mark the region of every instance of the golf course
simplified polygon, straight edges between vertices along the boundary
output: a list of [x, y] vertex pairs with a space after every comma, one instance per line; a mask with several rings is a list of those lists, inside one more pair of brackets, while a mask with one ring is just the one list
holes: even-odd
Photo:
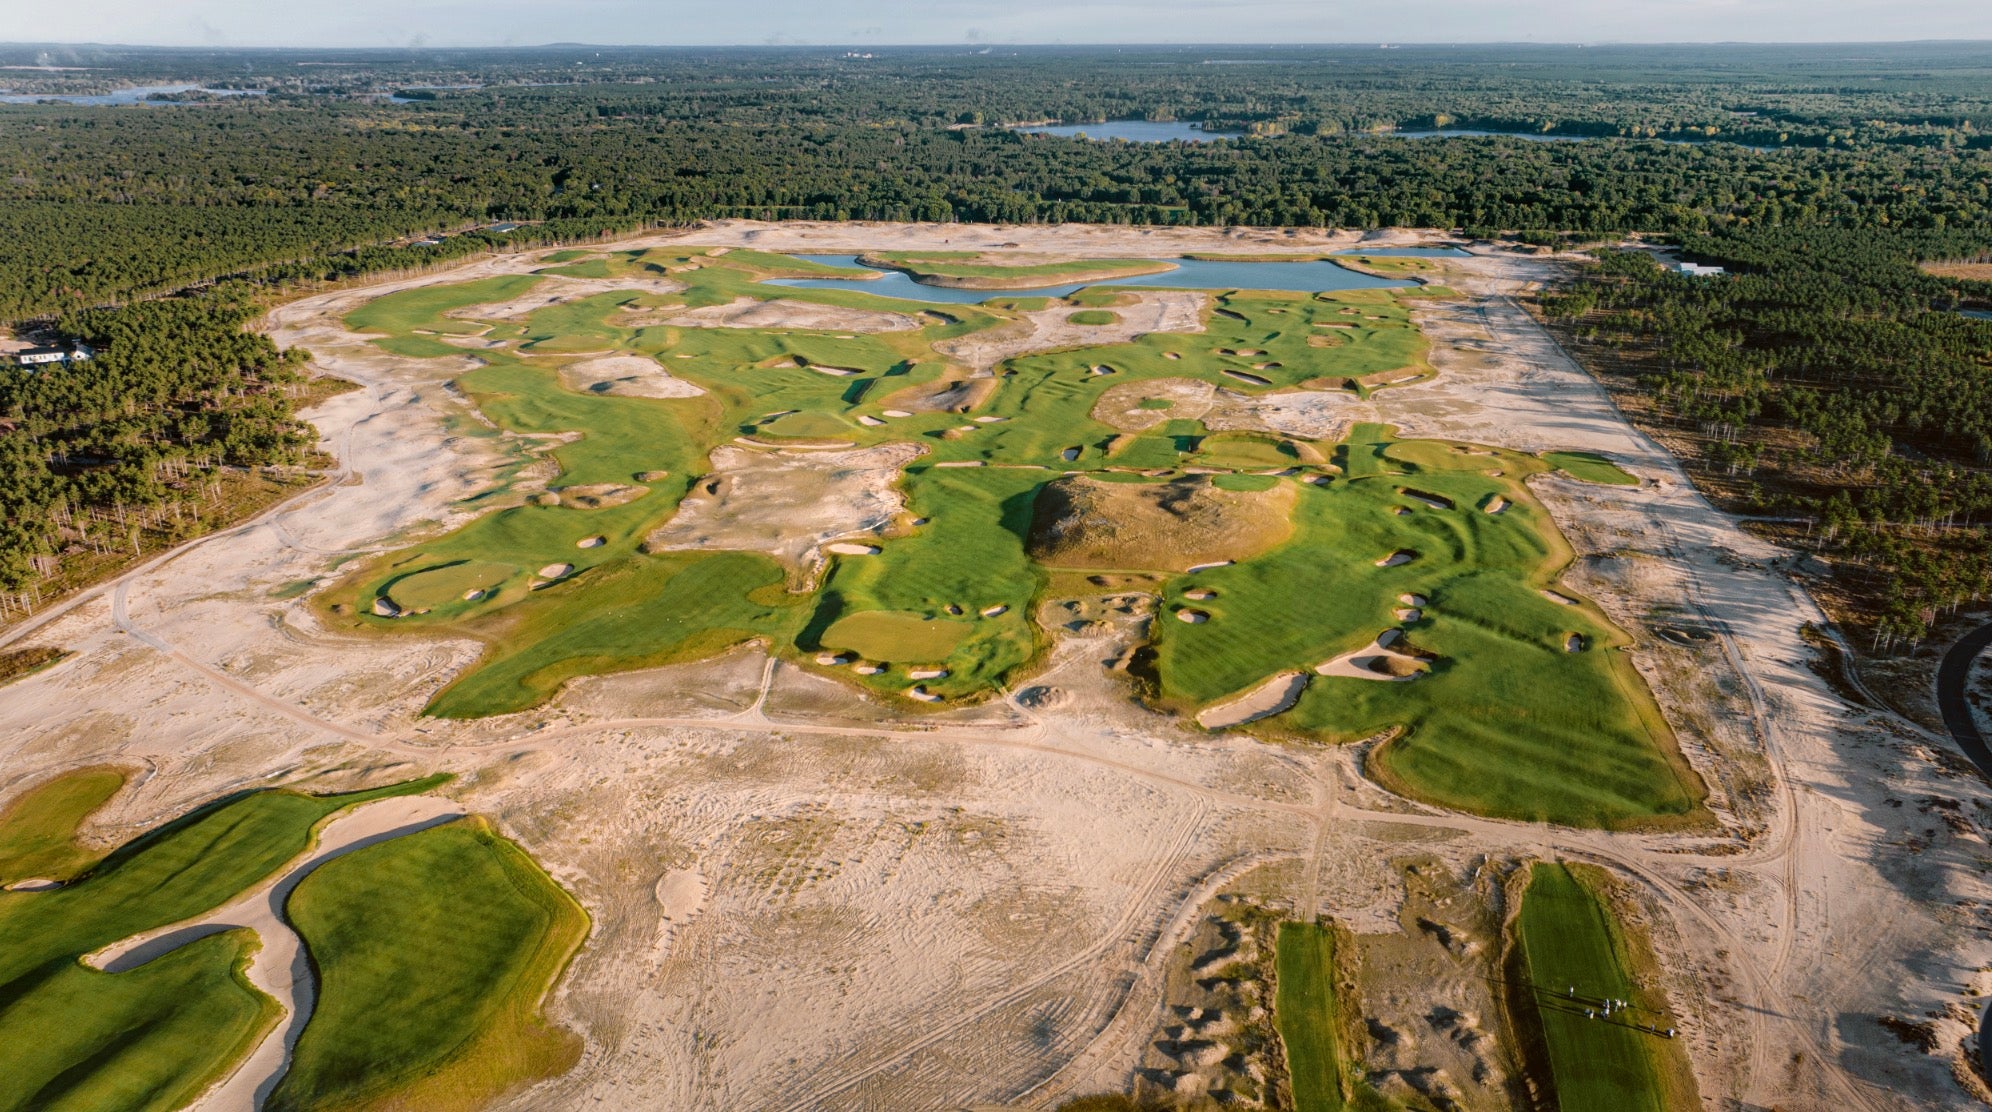
[[[1025, 680], [1055, 644], [1051, 602], [1103, 586], [1148, 598], [1153, 617], [1127, 671], [1139, 697], [1212, 727], [1331, 742], [1386, 739], [1370, 761], [1375, 776], [1399, 792], [1479, 814], [1603, 827], [1674, 825], [1697, 816], [1700, 790], [1603, 612], [1555, 584], [1572, 555], [1526, 482], [1548, 471], [1594, 484], [1636, 481], [1600, 457], [1409, 440], [1359, 417], [1370, 393], [1431, 377], [1413, 308], [1450, 292], [1434, 284], [1322, 291], [1148, 289], [1133, 276], [1051, 297], [1008, 297], [936, 307], [864, 293], [868, 271], [803, 289], [766, 283], [849, 273], [814, 261], [754, 251], [677, 249], [557, 253], [541, 271], [387, 293], [349, 313], [346, 326], [392, 354], [472, 364], [453, 381], [515, 456], [505, 487], [478, 495], [466, 524], [353, 567], [315, 602], [332, 625], [381, 636], [452, 635], [482, 643], [481, 658], [433, 696], [430, 715], [472, 719], [532, 709], [578, 678], [698, 659], [747, 643], [906, 707], [985, 700]], [[1099, 271], [1096, 261], [1031, 263], [992, 278], [989, 264], [927, 255], [869, 261], [987, 282], [1039, 283]]]

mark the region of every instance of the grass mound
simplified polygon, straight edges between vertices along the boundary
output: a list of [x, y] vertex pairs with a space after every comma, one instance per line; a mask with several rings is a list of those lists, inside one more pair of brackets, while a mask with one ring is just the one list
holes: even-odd
[[1195, 565], [1245, 559], [1282, 543], [1292, 531], [1288, 516], [1295, 501], [1293, 487], [1258, 490], [1226, 489], [1203, 475], [1156, 483], [1113, 481], [1078, 474], [1052, 481], [1039, 493], [1030, 532], [1030, 553], [1042, 565], [1061, 568], [1185, 570]]
[[389, 1105], [444, 1110], [479, 1108], [511, 1088], [565, 1070], [579, 1057], [580, 1039], [545, 1022], [540, 1004], [589, 930], [582, 908], [525, 855], [481, 819], [471, 818], [394, 839], [335, 859], [309, 874], [291, 895], [286, 911], [303, 939], [322, 988], [311, 1019], [296, 1047], [293, 1063], [266, 1106], [282, 1112]]
[[1104, 309], [1086, 309], [1071, 314], [1066, 318], [1069, 323], [1082, 326], [1110, 326], [1119, 322], [1120, 318], [1117, 313]]
[[95, 863], [104, 855], [76, 843], [76, 831], [83, 821], [116, 794], [128, 779], [124, 770], [106, 767], [74, 770], [46, 780], [22, 793], [0, 810], [0, 886], [34, 878], [66, 881]]

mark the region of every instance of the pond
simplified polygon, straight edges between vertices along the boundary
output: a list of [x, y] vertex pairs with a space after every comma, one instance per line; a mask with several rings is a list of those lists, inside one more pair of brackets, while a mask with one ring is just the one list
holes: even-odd
[[138, 86], [119, 90], [106, 94], [16, 94], [0, 95], [0, 103], [33, 104], [44, 102], [57, 102], [65, 104], [99, 106], [140, 104], [155, 95], [168, 95], [197, 91], [216, 96], [265, 96], [264, 90], [208, 89], [195, 84]]
[[1119, 120], [1096, 123], [1016, 126], [1011, 129], [1022, 133], [1077, 137], [1100, 141], [1116, 139], [1141, 143], [1160, 143], [1178, 140], [1201, 143], [1223, 138], [1238, 138], [1242, 133], [1203, 129], [1198, 123], [1167, 121]]
[[937, 303], [974, 304], [1005, 297], [1062, 297], [1092, 286], [1118, 286], [1160, 288], [1277, 290], [1315, 293], [1351, 289], [1407, 288], [1418, 283], [1366, 275], [1329, 261], [1259, 263], [1186, 259], [1169, 259], [1176, 269], [1137, 277], [1019, 289], [965, 289], [921, 284], [899, 270], [879, 272], [859, 266], [855, 254], [796, 254], [795, 258], [835, 267], [854, 268], [866, 274], [883, 273], [879, 278], [770, 278], [765, 284], [796, 288], [846, 289], [901, 299]]
[[1968, 309], [1960, 309], [1959, 313], [1964, 316], [1971, 319], [1986, 321], [1992, 321], [1992, 311]]

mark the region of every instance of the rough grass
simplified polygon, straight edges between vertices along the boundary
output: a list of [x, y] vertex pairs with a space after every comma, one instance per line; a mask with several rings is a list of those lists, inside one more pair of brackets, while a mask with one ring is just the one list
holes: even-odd
[[1274, 1017], [1286, 1055], [1287, 1068], [1296, 1112], [1336, 1112], [1344, 1107], [1340, 1046], [1336, 1035], [1339, 1023], [1335, 984], [1334, 935], [1332, 929], [1319, 924], [1289, 922], [1280, 924], [1276, 947], [1277, 972]]
[[[1670, 1025], [1643, 941], [1631, 936], [1608, 908], [1601, 886], [1609, 881], [1603, 872], [1587, 867], [1538, 862], [1533, 868], [1512, 929], [1522, 984], [1509, 984], [1513, 1008], [1527, 1013], [1517, 1017], [1525, 1063], [1550, 1084], [1560, 1109], [1658, 1112], [1699, 1106], [1680, 1042], [1640, 1031], [1635, 1024]], [[1605, 998], [1629, 1000], [1637, 1009], [1593, 1019], [1585, 1014]]]
[[83, 821], [116, 794], [126, 781], [128, 773], [115, 767], [92, 767], [70, 771], [44, 781], [15, 796], [0, 813], [0, 886], [32, 878], [68, 880], [105, 856], [76, 842], [76, 832]]
[[119, 848], [68, 886], [48, 891], [0, 893], [0, 1059], [0, 1109], [163, 1109], [180, 1107], [239, 1060], [279, 1015], [278, 1006], [247, 983], [242, 970], [257, 944], [250, 933], [237, 931], [208, 936], [124, 974], [105, 974], [82, 965], [78, 958], [115, 941], [208, 912], [262, 880], [307, 849], [316, 826], [339, 810], [382, 796], [423, 791], [440, 781], [434, 778], [368, 791], [321, 797], [283, 790], [242, 793], [202, 807]]
[[1639, 480], [1604, 457], [1589, 452], [1555, 451], [1543, 453], [1541, 458], [1554, 469], [1580, 481], [1606, 485], [1638, 486]]
[[303, 939], [321, 987], [313, 1015], [298, 1043], [293, 1063], [266, 1107], [282, 1111], [386, 1106], [440, 1110], [476, 1108], [522, 1084], [566, 1070], [579, 1057], [580, 1038], [547, 1024], [540, 1004], [588, 932], [586, 912], [525, 855], [481, 819], [471, 818], [400, 837], [333, 860], [310, 874], [290, 896], [286, 911]]

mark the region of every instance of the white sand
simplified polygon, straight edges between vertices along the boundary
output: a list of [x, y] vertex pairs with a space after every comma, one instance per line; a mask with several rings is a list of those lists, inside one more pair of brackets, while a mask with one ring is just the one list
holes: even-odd
[[1196, 716], [1197, 722], [1207, 729], [1217, 730], [1238, 726], [1285, 711], [1297, 701], [1309, 681], [1305, 673], [1288, 671], [1271, 677], [1244, 693], [1204, 708]]

